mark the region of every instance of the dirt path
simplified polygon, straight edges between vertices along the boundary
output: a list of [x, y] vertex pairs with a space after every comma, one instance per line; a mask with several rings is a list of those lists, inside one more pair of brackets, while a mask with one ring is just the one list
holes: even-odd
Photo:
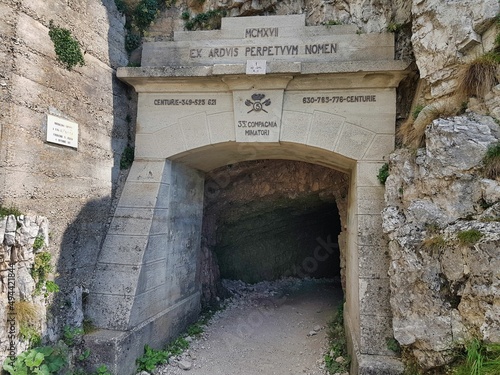
[[184, 365], [190, 368], [189, 373], [203, 375], [251, 375], [260, 374], [265, 375], [304, 374], [317, 375], [325, 373], [323, 359], [326, 343], [326, 325], [342, 302], [342, 293], [339, 285], [311, 280], [290, 280], [277, 283], [262, 283], [255, 286], [241, 288], [236, 285], [233, 289], [241, 295], [234, 299], [225, 310], [216, 314], [202, 336], [192, 342], [189, 350], [175, 364], [162, 366], [156, 374], [186, 374], [186, 370], [179, 369]]

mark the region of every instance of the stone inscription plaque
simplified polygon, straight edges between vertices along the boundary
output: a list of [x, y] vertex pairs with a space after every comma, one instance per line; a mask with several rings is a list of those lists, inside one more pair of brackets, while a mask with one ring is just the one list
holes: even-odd
[[78, 124], [74, 122], [51, 115], [47, 115], [47, 142], [53, 143], [65, 146], [74, 148], [78, 148]]
[[[362, 61], [393, 60], [394, 50], [394, 35], [390, 33], [379, 33], [359, 34], [353, 25], [343, 25], [330, 27], [320, 26], [305, 26], [305, 15], [291, 16], [240, 17], [235, 20], [231, 17], [223, 18], [221, 30], [178, 32], [174, 33], [174, 41], [164, 42], [147, 42], [143, 44], [142, 66], [192, 66], [222, 64], [245, 64], [251, 60], [303, 62]], [[257, 74], [255, 69], [250, 73], [246, 74]]]
[[281, 127], [281, 119], [283, 100], [283, 90], [251, 90], [247, 91], [233, 91], [236, 142], [279, 142], [280, 131]]

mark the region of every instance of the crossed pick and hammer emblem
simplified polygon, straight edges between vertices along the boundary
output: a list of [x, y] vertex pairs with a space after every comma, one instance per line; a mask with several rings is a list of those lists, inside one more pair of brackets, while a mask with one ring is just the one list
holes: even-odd
[[269, 98], [264, 101], [262, 101], [265, 97], [265, 95], [256, 93], [251, 96], [252, 100], [248, 99], [245, 101], [245, 105], [248, 106], [253, 107], [246, 113], [254, 112], [252, 111], [258, 112], [262, 111], [266, 113], [268, 113], [264, 108], [265, 106], [269, 106], [271, 104], [271, 100]]

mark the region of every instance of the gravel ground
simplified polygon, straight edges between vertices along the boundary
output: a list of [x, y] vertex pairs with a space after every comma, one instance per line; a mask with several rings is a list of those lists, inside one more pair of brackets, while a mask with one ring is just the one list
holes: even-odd
[[315, 280], [286, 279], [275, 282], [263, 282], [252, 286], [239, 281], [224, 281], [225, 286], [233, 293], [234, 297], [227, 301], [225, 309], [216, 313], [205, 328], [205, 332], [200, 337], [187, 339], [191, 342], [189, 349], [180, 356], [170, 359], [170, 363], [157, 368], [154, 373], [158, 375], [176, 375], [189, 373], [203, 375], [234, 375], [250, 375], [259, 374], [266, 375], [303, 374], [316, 375], [325, 374], [323, 357], [327, 349], [326, 325], [342, 302], [343, 295], [338, 282]]

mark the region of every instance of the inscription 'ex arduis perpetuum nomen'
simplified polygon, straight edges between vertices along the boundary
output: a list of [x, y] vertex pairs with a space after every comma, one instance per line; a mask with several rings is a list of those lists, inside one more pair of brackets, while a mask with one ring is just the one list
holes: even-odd
[[219, 47], [207, 49], [203, 48], [195, 49], [190, 49], [189, 57], [193, 59], [207, 57], [213, 58], [234, 57], [261, 57], [284, 56], [310, 55], [333, 54], [337, 53], [338, 45], [337, 43], [320, 43], [316, 44], [299, 45], [297, 44], [287, 45], [270, 45], [258, 46], [236, 47]]

